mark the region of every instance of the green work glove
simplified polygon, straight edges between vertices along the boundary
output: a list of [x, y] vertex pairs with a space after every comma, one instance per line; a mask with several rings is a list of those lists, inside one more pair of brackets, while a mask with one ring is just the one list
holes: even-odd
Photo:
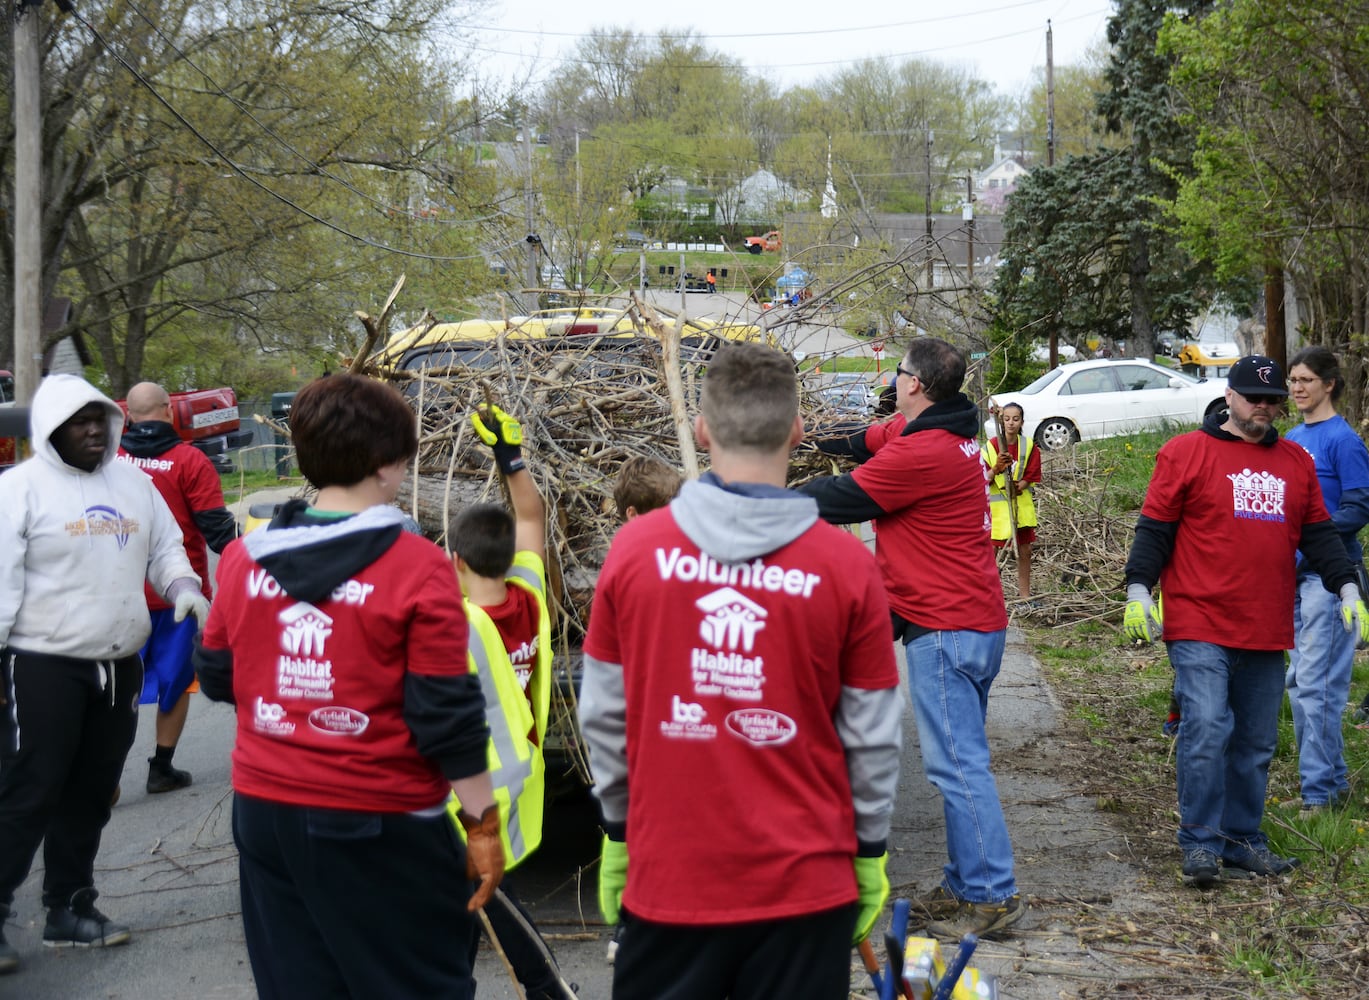
[[628, 863], [628, 850], [625, 842], [612, 840], [606, 835], [603, 841], [601, 855], [598, 887], [599, 907], [606, 924], [613, 926], [619, 922], [621, 902], [626, 883]]
[[491, 447], [498, 467], [506, 476], [525, 468], [521, 448], [523, 438], [521, 425], [518, 420], [493, 404], [480, 404], [470, 418], [476, 432], [483, 442]]
[[1162, 606], [1153, 603], [1148, 588], [1142, 584], [1128, 584], [1127, 589], [1127, 601], [1124, 614], [1124, 631], [1128, 638], [1140, 642], [1149, 643], [1162, 637]]
[[882, 912], [890, 893], [890, 885], [887, 875], [887, 852], [877, 857], [856, 857], [853, 861], [859, 896], [857, 918], [852, 944], [856, 945], [867, 938]]
[[1356, 648], [1362, 648], [1369, 644], [1369, 612], [1357, 585], [1349, 582], [1340, 589], [1341, 613], [1345, 630], [1356, 634]]

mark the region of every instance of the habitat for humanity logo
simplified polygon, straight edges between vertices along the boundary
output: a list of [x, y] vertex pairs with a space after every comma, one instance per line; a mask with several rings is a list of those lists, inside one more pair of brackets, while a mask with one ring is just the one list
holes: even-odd
[[1285, 518], [1285, 507], [1286, 480], [1267, 472], [1254, 473], [1247, 467], [1239, 474], [1228, 474], [1233, 487], [1233, 511], [1236, 518], [1284, 522]]
[[696, 693], [702, 695], [722, 695], [740, 700], [755, 701], [761, 699], [764, 680], [764, 658], [753, 654], [758, 634], [766, 627], [767, 609], [729, 586], [698, 599], [695, 606], [705, 614], [699, 626], [699, 635], [711, 648], [696, 647], [691, 654], [691, 671]]
[[279, 639], [283, 654], [278, 657], [278, 694], [283, 698], [333, 699], [331, 661], [325, 657], [326, 642], [332, 634], [333, 619], [313, 605], [306, 602], [298, 602], [278, 614], [278, 620], [283, 627]]

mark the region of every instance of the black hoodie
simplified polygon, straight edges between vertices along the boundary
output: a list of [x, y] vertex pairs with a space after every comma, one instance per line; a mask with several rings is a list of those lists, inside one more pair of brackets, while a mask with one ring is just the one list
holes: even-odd
[[[149, 420], [129, 424], [122, 435], [121, 445], [124, 450], [136, 458], [157, 458], [182, 443], [173, 425], [164, 421]], [[204, 537], [207, 545], [216, 553], [221, 553], [232, 540], [238, 536], [236, 520], [224, 505], [206, 510], [195, 510], [191, 512], [195, 525]]]

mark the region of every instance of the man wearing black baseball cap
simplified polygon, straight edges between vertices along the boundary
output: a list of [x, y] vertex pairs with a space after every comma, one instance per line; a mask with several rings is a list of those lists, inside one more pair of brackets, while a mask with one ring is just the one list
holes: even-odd
[[[1342, 541], [1326, 510], [1312, 459], [1300, 446], [1281, 439], [1273, 424], [1288, 395], [1282, 367], [1268, 356], [1252, 355], [1239, 359], [1229, 370], [1225, 395], [1229, 413], [1210, 416], [1200, 429], [1172, 439], [1159, 451], [1125, 570], [1128, 597], [1123, 625], [1129, 638], [1147, 643], [1163, 635], [1176, 673], [1175, 692], [1181, 711], [1176, 761], [1183, 881], [1204, 888], [1224, 879], [1283, 875], [1299, 862], [1273, 854], [1261, 829], [1269, 764], [1275, 748], [1284, 681], [1284, 650], [1292, 647], [1295, 556], [1299, 549], [1330, 592], [1338, 595], [1345, 628], [1369, 643], [1369, 616]], [[1163, 592], [1163, 619], [1150, 594], [1157, 581]]]

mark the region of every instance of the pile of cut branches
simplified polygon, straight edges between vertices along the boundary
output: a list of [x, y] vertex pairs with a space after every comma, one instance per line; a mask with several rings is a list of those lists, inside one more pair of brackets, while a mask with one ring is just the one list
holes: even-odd
[[[489, 451], [475, 435], [468, 418], [481, 402], [493, 402], [520, 420], [523, 426], [527, 463], [548, 508], [548, 567], [558, 671], [567, 671], [557, 685], [547, 745], [558, 739], [582, 761], [574, 721], [574, 685], [566, 682], [574, 671], [597, 576], [618, 521], [611, 494], [622, 462], [638, 454], [658, 458], [692, 477], [698, 470], [691, 425], [703, 370], [719, 341], [691, 337], [684, 343], [644, 305], [645, 326], [656, 334], [637, 337], [585, 336], [555, 340], [496, 339], [452, 355], [452, 365], [413, 370], [369, 368], [399, 386], [419, 417], [419, 451], [398, 502], [438, 544], [447, 545], [453, 520], [466, 504], [503, 501], [501, 483]], [[815, 393], [821, 376], [805, 376], [801, 388], [804, 417], [815, 433], [839, 433], [847, 427]], [[793, 472], [796, 483], [832, 468], [812, 449], [797, 453]], [[851, 431], [866, 423], [857, 417]]]

